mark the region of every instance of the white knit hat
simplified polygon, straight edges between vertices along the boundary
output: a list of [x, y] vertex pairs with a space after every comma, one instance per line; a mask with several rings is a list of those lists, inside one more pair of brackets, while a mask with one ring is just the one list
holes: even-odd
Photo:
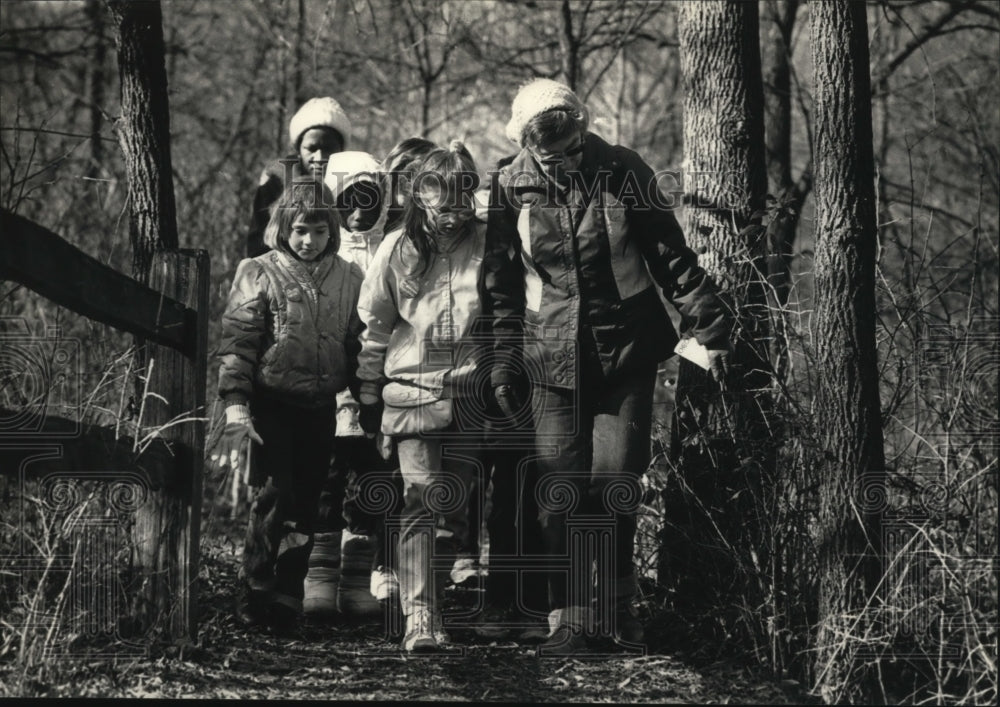
[[331, 155], [327, 163], [324, 181], [335, 199], [350, 186], [360, 181], [367, 181], [378, 184], [378, 176], [379, 161], [369, 153], [358, 151], [346, 151]]
[[297, 148], [299, 140], [305, 132], [312, 128], [321, 127], [331, 128], [339, 132], [346, 147], [351, 127], [350, 120], [338, 102], [330, 97], [320, 97], [311, 99], [305, 102], [292, 118], [289, 124], [289, 136], [291, 144]]
[[512, 103], [511, 118], [506, 127], [506, 136], [520, 146], [524, 128], [531, 119], [540, 114], [553, 109], [566, 109], [579, 112], [582, 116], [584, 130], [590, 120], [587, 109], [571, 89], [564, 84], [548, 79], [536, 79], [523, 85], [519, 90]]

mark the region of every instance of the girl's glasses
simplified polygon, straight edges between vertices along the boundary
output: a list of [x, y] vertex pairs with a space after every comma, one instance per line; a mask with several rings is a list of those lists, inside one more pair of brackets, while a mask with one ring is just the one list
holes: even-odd
[[580, 142], [575, 146], [561, 152], [541, 154], [532, 149], [529, 150], [534, 158], [541, 164], [546, 165], [560, 165], [565, 159], [583, 153], [585, 141], [581, 136]]

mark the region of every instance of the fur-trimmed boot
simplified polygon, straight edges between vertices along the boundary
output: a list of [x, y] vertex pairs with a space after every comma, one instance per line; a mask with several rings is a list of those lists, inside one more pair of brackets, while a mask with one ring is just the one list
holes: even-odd
[[382, 617], [383, 609], [371, 591], [371, 579], [374, 550], [374, 542], [371, 536], [354, 534], [347, 530], [343, 532], [341, 575], [338, 605], [340, 612], [346, 616], [375, 619]]
[[338, 597], [342, 580], [341, 557], [342, 531], [335, 532], [315, 534], [313, 547], [308, 560], [308, 570], [304, 582], [303, 612], [308, 616], [314, 618], [331, 618], [338, 613]]

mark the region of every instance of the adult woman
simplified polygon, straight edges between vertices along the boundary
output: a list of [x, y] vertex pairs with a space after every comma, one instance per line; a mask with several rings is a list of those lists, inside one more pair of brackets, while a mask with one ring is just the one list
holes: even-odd
[[[707, 348], [714, 373], [724, 375], [732, 322], [713, 282], [697, 264], [697, 257], [685, 244], [681, 229], [656, 186], [653, 171], [634, 151], [610, 145], [588, 130], [588, 111], [568, 86], [541, 78], [522, 87], [513, 102], [506, 134], [522, 149], [494, 178], [486, 285], [495, 336], [494, 395], [509, 416], [526, 415], [525, 385], [529, 386], [537, 456], [539, 520], [549, 561], [548, 582], [551, 632], [545, 650], [571, 652], [585, 647], [585, 635], [596, 625], [622, 642], [641, 643], [643, 629], [630, 610], [637, 584], [632, 565], [638, 480], [648, 464], [653, 389], [658, 362], [672, 355], [678, 337], [660, 301], [655, 284], [680, 311], [692, 337]], [[603, 527], [612, 535], [611, 553], [598, 554], [598, 617], [591, 613], [591, 556], [578, 550], [579, 533]]]

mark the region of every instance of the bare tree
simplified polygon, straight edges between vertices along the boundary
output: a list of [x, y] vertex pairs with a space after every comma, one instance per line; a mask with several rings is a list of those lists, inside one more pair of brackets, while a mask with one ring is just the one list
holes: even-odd
[[117, 29], [116, 39], [121, 90], [121, 116], [118, 123], [119, 142], [124, 158], [129, 189], [130, 237], [133, 256], [132, 275], [141, 281], [147, 283], [153, 254], [157, 250], [178, 247], [175, 201], [172, 179], [167, 84], [161, 10], [159, 0], [108, 0], [108, 7]]
[[765, 93], [767, 165], [771, 192], [775, 197], [767, 232], [768, 255], [767, 270], [769, 283], [768, 294], [773, 315], [770, 357], [778, 377], [784, 380], [788, 362], [788, 349], [783, 312], [787, 304], [790, 288], [790, 270], [795, 238], [799, 223], [802, 205], [812, 186], [811, 165], [807, 165], [796, 179], [793, 175], [791, 140], [793, 107], [792, 62], [792, 34], [800, 4], [799, 0], [766, 0], [762, 5], [761, 40]]
[[689, 216], [685, 235], [706, 271], [724, 288], [738, 322], [736, 357], [743, 374], [730, 377], [725, 394], [703, 371], [682, 360], [678, 380], [673, 444], [681, 493], [666, 493], [665, 557], [670, 564], [664, 573], [683, 587], [678, 596], [694, 610], [711, 611], [720, 594], [745, 586], [746, 572], [767, 551], [756, 542], [755, 515], [760, 515], [764, 480], [773, 469], [773, 449], [765, 419], [770, 407], [765, 342], [767, 325], [761, 272], [764, 245], [760, 220], [766, 189], [763, 123], [763, 92], [760, 68], [757, 3], [689, 2], [678, 7], [682, 78], [684, 86], [685, 197]]
[[817, 474], [820, 492], [818, 525], [820, 576], [820, 619], [816, 659], [817, 690], [827, 703], [867, 701], [874, 697], [869, 665], [857, 660], [842, 637], [864, 631], [865, 606], [878, 576], [880, 525], [878, 512], [858, 501], [868, 499], [868, 486], [879, 481], [884, 465], [875, 337], [875, 272], [877, 236], [867, 22], [864, 4], [840, 0], [810, 5], [815, 90], [814, 143], [816, 226], [814, 340], [817, 358], [816, 423], [822, 451]]

